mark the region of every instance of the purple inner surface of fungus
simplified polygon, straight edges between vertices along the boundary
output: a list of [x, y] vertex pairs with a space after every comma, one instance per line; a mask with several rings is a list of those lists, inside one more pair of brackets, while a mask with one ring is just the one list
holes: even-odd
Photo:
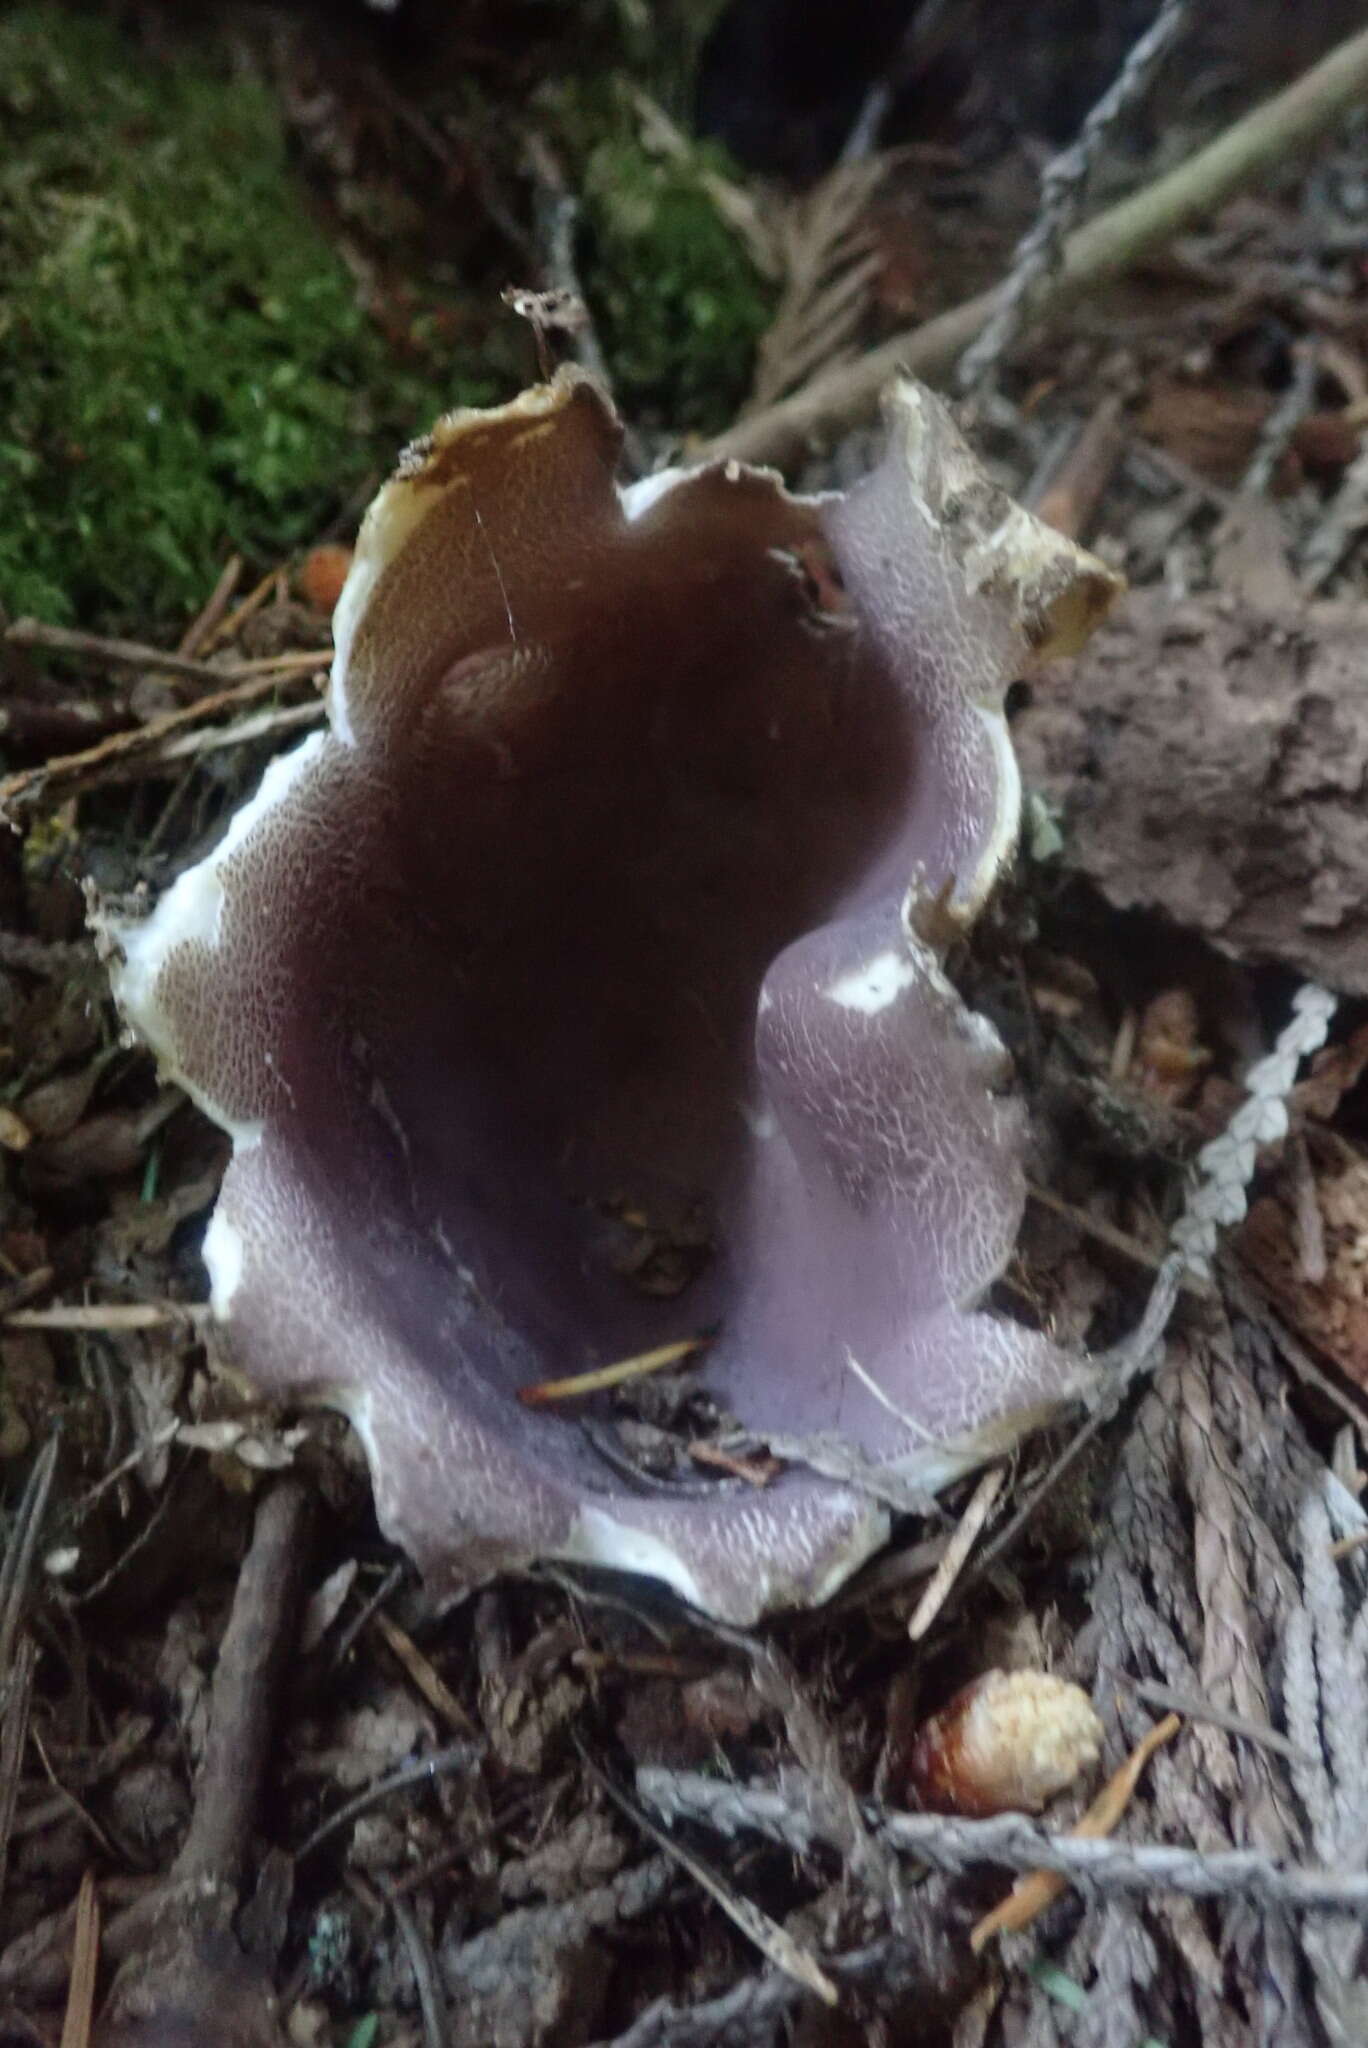
[[[793, 1470], [766, 1491], [699, 1501], [636, 1495], [604, 1461], [571, 1412], [528, 1412], [518, 1389], [715, 1328], [705, 1380], [757, 1432], [835, 1433], [868, 1457], [944, 1477], [966, 1444], [1059, 1397], [1072, 1369], [1041, 1337], [968, 1310], [1005, 1261], [1021, 1214], [1021, 1110], [1001, 1095], [1008, 1065], [993, 1032], [959, 1004], [905, 906], [973, 896], [1017, 795], [996, 712], [1021, 636], [924, 537], [907, 465], [891, 460], [846, 497], [798, 501], [763, 474], [705, 470], [624, 504], [612, 482], [617, 430], [593, 387], [573, 378], [437, 442], [390, 488], [403, 530], [359, 557], [340, 609], [330, 731], [272, 769], [254, 806], [128, 947], [123, 997], [166, 1061], [239, 1138], [208, 1244], [217, 1301], [244, 1366], [267, 1388], [332, 1395], [353, 1413], [371, 1454], [381, 1518], [429, 1571], [452, 1584], [543, 1553], [586, 1555], [662, 1573], [699, 1602], [743, 1620], [774, 1602], [821, 1597], [877, 1540], [886, 1518], [859, 1492]], [[625, 1270], [646, 1237], [677, 1248], [683, 1264], [663, 1296]]]

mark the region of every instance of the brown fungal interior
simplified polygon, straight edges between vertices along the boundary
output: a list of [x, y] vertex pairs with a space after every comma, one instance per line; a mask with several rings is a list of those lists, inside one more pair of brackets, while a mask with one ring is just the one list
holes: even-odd
[[[316, 997], [295, 1009], [296, 1029], [333, 1038], [332, 1056], [299, 1045], [297, 1115], [321, 1176], [351, 1182], [362, 1205], [377, 1175], [389, 1179], [413, 1225], [408, 1251], [427, 1271], [406, 1298], [420, 1316], [452, 1252], [480, 1300], [491, 1342], [480, 1368], [508, 1386], [589, 1366], [719, 1322], [724, 1362], [728, 1293], [739, 1283], [733, 1253], [759, 1099], [754, 1056], [755, 1017], [765, 974], [785, 945], [819, 924], [897, 895], [908, 873], [904, 826], [913, 767], [907, 708], [843, 601], [839, 572], [816, 511], [764, 487], [716, 481], [710, 518], [658, 512], [613, 532], [610, 567], [548, 580], [502, 584], [492, 644], [472, 648], [450, 633], [381, 709], [382, 765], [371, 792], [373, 856], [348, 863], [353, 882], [343, 912], [304, 909], [302, 938]], [[333, 1076], [350, 1073], [355, 1115], [339, 1119]]]

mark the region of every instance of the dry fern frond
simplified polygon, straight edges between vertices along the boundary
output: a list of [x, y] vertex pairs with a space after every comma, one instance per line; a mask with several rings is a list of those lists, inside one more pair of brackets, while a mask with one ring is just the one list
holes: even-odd
[[851, 343], [868, 306], [871, 287], [882, 263], [868, 220], [869, 203], [889, 171], [887, 156], [839, 164], [808, 193], [786, 204], [775, 228], [785, 284], [772, 324], [759, 343], [753, 388], [744, 411], [753, 411], [770, 404], [839, 359]]

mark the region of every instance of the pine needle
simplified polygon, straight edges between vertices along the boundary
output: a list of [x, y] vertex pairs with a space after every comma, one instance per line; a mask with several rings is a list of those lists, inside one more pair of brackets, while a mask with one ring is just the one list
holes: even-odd
[[[1171, 1713], [1149, 1731], [1069, 1833], [1076, 1837], [1100, 1838], [1111, 1834], [1126, 1811], [1144, 1769], [1153, 1754], [1175, 1736], [1183, 1724], [1179, 1716]], [[1068, 1880], [1057, 1872], [1036, 1870], [1019, 1877], [1008, 1897], [975, 1925], [970, 1936], [970, 1947], [978, 1954], [995, 1934], [1019, 1931], [1032, 1923], [1067, 1887]]]
[[536, 1408], [563, 1400], [576, 1398], [613, 1388], [673, 1365], [705, 1348], [712, 1339], [703, 1335], [669, 1343], [611, 1364], [558, 1380], [540, 1382], [518, 1390], [518, 1397], [524, 1406]]
[[100, 1943], [100, 1913], [93, 1872], [87, 1869], [82, 1879], [77, 1901], [71, 1972], [66, 2009], [59, 2048], [89, 2048], [92, 2032], [93, 2011]]

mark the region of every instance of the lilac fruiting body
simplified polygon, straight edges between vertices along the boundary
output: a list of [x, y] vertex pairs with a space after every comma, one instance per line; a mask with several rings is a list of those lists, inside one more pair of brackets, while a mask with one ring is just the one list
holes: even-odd
[[116, 993], [131, 1022], [235, 1145], [204, 1248], [215, 1313], [241, 1366], [270, 1394], [335, 1402], [367, 1446], [381, 1523], [443, 1590], [543, 1556], [588, 1560], [659, 1576], [701, 1607], [733, 1620], [825, 1597], [886, 1535], [889, 1511], [866, 1491], [793, 1465], [768, 1487], [670, 1493], [623, 1474], [570, 1411], [527, 1410], [517, 1390], [715, 1328], [701, 1379], [749, 1429], [830, 1438], [920, 1484], [939, 1485], [1010, 1443], [1077, 1390], [1086, 1370], [1039, 1335], [973, 1307], [1009, 1256], [1022, 1210], [1021, 1119], [997, 1035], [953, 993], [937, 949], [982, 906], [1015, 839], [1020, 789], [1001, 705], [1005, 685], [1040, 655], [1078, 644], [1114, 594], [1111, 574], [1015, 507], [982, 475], [937, 401], [909, 383], [890, 394], [885, 461], [846, 496], [794, 498], [773, 475], [723, 465], [616, 487], [617, 422], [590, 380], [568, 371], [496, 412], [454, 414], [409, 456], [369, 510], [336, 615], [328, 729], [273, 764], [214, 852], [174, 883], [145, 923], [117, 929]]

